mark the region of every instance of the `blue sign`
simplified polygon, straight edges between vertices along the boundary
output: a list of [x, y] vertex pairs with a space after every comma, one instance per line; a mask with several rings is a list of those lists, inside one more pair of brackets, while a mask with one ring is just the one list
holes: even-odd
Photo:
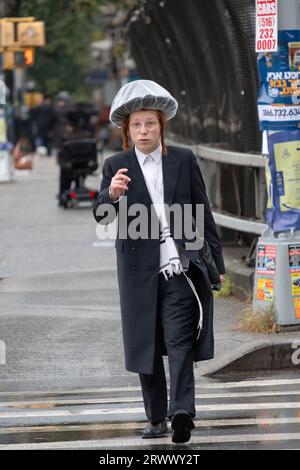
[[294, 131], [287, 131], [275, 133], [268, 137], [269, 155], [269, 166], [271, 178], [269, 191], [270, 197], [266, 212], [266, 222], [274, 232], [283, 232], [291, 229], [300, 230], [300, 130]]
[[86, 83], [90, 85], [100, 85], [104, 83], [108, 78], [108, 71], [104, 69], [94, 69], [89, 72], [86, 78]]
[[279, 47], [278, 52], [262, 53], [258, 55], [258, 70], [260, 83], [258, 97], [258, 111], [261, 130], [284, 130], [297, 128], [300, 117], [300, 33], [299, 30], [290, 30], [286, 31], [279, 31]]

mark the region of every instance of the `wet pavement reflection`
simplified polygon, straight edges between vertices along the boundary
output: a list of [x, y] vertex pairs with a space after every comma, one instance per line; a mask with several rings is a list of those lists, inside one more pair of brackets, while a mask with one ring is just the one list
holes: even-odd
[[196, 399], [197, 417], [194, 423], [196, 427], [190, 442], [180, 446], [171, 443], [171, 429], [168, 437], [150, 440], [142, 440], [140, 436], [145, 423], [144, 411], [139, 387], [114, 387], [87, 391], [67, 392], [55, 392], [41, 395], [1, 394], [0, 401], [0, 449], [9, 448], [41, 448], [146, 449], [212, 449], [275, 449], [300, 448], [300, 379], [298, 374], [282, 374], [270, 375], [266, 373], [264, 377], [236, 376], [208, 379], [196, 385]]

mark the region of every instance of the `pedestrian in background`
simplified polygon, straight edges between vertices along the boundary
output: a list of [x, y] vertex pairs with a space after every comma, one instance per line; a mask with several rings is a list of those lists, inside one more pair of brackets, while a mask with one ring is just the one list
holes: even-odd
[[63, 127], [60, 132], [60, 148], [57, 155], [57, 160], [60, 167], [59, 182], [58, 204], [60, 207], [64, 205], [64, 194], [71, 189], [73, 181], [77, 186], [79, 182], [74, 179], [74, 172], [72, 166], [69, 166], [68, 162], [64, 161], [65, 154], [64, 149], [64, 144], [71, 141], [75, 141], [79, 145], [86, 139], [90, 139], [93, 135], [92, 130], [85, 129], [84, 122], [81, 113], [76, 109], [68, 111]]
[[64, 135], [66, 126], [68, 126], [68, 114], [72, 109], [71, 97], [67, 91], [62, 91], [58, 93], [56, 104], [54, 107], [54, 115], [51, 135], [53, 147], [57, 153], [61, 147], [63, 143]]
[[35, 130], [35, 147], [45, 147], [47, 150], [47, 155], [51, 155], [52, 146], [51, 143], [52, 132], [55, 121], [55, 117], [54, 108], [52, 104], [51, 99], [48, 95], [45, 94], [42, 103], [34, 107], [31, 111], [31, 115]]
[[[212, 359], [214, 353], [213, 332], [213, 305], [212, 284], [220, 288], [220, 276], [225, 272], [219, 237], [213, 219], [200, 169], [192, 152], [188, 149], [165, 145], [164, 137], [166, 121], [176, 115], [177, 102], [168, 91], [153, 81], [139, 80], [124, 85], [119, 91], [112, 104], [110, 118], [113, 123], [122, 128], [124, 151], [105, 159], [100, 192], [94, 207], [94, 215], [99, 224], [105, 220], [98, 210], [105, 204], [111, 204], [117, 212], [122, 210], [122, 198], [126, 196], [128, 211], [136, 203], [143, 203], [148, 216], [148, 238], [131, 238], [128, 232], [130, 217], [120, 219], [126, 220], [126, 239], [116, 237], [117, 261], [125, 358], [125, 365], [128, 370], [139, 374], [148, 422], [142, 433], [143, 438], [161, 437], [167, 433], [167, 417], [171, 420], [172, 440], [176, 443], [188, 441], [194, 428], [195, 406], [195, 391], [193, 361]], [[189, 243], [196, 240], [174, 236], [177, 222], [184, 226], [184, 221], [167, 220], [165, 208], [175, 203], [183, 207], [187, 203], [193, 208], [193, 215], [198, 204], [204, 204], [204, 229], [205, 245], [190, 249]], [[160, 229], [160, 237], [151, 238], [151, 226], [154, 222], [150, 212], [153, 204]], [[167, 386], [163, 360], [165, 353], [168, 357], [170, 380], [170, 398], [168, 406]]]

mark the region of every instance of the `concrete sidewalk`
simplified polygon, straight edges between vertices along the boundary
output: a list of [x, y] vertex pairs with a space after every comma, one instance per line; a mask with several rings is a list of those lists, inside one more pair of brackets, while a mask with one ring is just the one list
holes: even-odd
[[[0, 340], [6, 347], [5, 365], [0, 360], [1, 391], [46, 390], [137, 384], [137, 376], [124, 370], [114, 245], [112, 241], [99, 241], [96, 236], [96, 226], [90, 209], [65, 210], [57, 207], [58, 168], [54, 159], [36, 157], [33, 172], [19, 173], [13, 183], [0, 184], [0, 303]], [[299, 333], [290, 331], [272, 335], [242, 332], [235, 329], [241, 314], [248, 304], [235, 297], [215, 299], [215, 360], [199, 362], [195, 370], [197, 380], [204, 380], [204, 376], [230, 365], [231, 371], [244, 369], [240, 357], [263, 346], [271, 347], [266, 353], [266, 361], [258, 361], [265, 353], [261, 350], [252, 358], [245, 357], [248, 370], [253, 366], [262, 369], [271, 367], [276, 354], [273, 344], [285, 344], [285, 360], [280, 364], [293, 368], [297, 366], [291, 359], [299, 342]], [[244, 269], [240, 260], [243, 250], [233, 247], [224, 247], [226, 263], [230, 268]], [[98, 188], [100, 175], [89, 177], [87, 184], [92, 188]]]

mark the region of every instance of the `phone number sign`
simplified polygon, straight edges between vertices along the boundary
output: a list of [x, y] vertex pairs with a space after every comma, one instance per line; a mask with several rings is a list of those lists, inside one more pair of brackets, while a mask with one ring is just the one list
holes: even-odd
[[276, 52], [278, 49], [278, 17], [277, 0], [256, 0], [256, 52]]

